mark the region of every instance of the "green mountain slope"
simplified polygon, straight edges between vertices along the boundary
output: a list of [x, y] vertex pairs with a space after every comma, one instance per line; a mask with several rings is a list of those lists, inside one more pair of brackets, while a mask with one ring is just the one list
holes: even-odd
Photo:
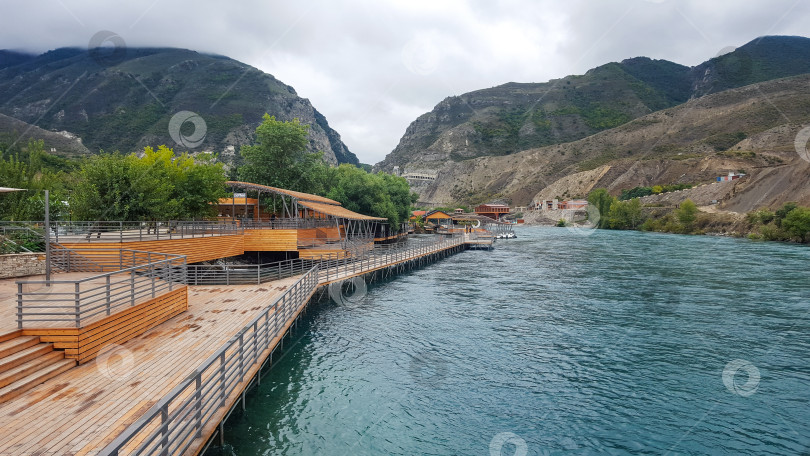
[[671, 62], [640, 57], [600, 66], [580, 76], [570, 76], [545, 83], [510, 83], [445, 99], [430, 112], [419, 117], [409, 126], [397, 147], [381, 162], [376, 165], [377, 169], [392, 170], [394, 166], [414, 171], [435, 170], [450, 162], [457, 162], [478, 157], [510, 155], [523, 150], [575, 141], [624, 124], [649, 113], [676, 106], [694, 98], [756, 83], [810, 72], [810, 39], [801, 37], [762, 37], [733, 51], [691, 68]]
[[[62, 48], [32, 58], [6, 51], [0, 54], [0, 113], [51, 131], [68, 131], [79, 136], [90, 151], [107, 150], [134, 151], [148, 145], [166, 144], [182, 150], [186, 148], [173, 141], [169, 132], [169, 120], [179, 111], [195, 112], [205, 121], [206, 133], [204, 141], [193, 149], [219, 152], [226, 161], [241, 145], [251, 141], [254, 130], [265, 112], [284, 120], [299, 119], [310, 126], [310, 151], [324, 151], [324, 160], [333, 163], [358, 163], [356, 156], [343, 144], [338, 133], [330, 128], [325, 118], [305, 99], [299, 97], [293, 88], [254, 68], [226, 57], [202, 54], [184, 49], [128, 49], [121, 59], [111, 64], [82, 49]], [[187, 122], [180, 131], [184, 135], [193, 135], [194, 127]]]

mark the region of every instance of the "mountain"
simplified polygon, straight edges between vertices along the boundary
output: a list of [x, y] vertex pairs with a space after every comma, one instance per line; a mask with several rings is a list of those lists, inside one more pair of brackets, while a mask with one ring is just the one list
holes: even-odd
[[[294, 89], [260, 70], [226, 57], [170, 48], [132, 48], [116, 50], [61, 48], [36, 56], [0, 50], [0, 113], [49, 131], [66, 131], [79, 137], [86, 148], [93, 152], [118, 150], [128, 152], [140, 150], [145, 146], [169, 145], [180, 151], [187, 149], [173, 140], [169, 132], [170, 119], [179, 111], [190, 111], [199, 115], [205, 123], [205, 138], [193, 150], [218, 152], [225, 161], [237, 159], [238, 147], [251, 141], [263, 115], [268, 113], [281, 120], [297, 119], [310, 126], [309, 151], [324, 151], [324, 160], [332, 164], [347, 163], [358, 164], [357, 158], [340, 139], [340, 135], [330, 127], [325, 117], [314, 108], [308, 100], [298, 96]], [[196, 132], [191, 122], [185, 122], [180, 133], [192, 138]]]
[[420, 202], [427, 204], [476, 203], [497, 200], [520, 206], [544, 199], [583, 198], [591, 188], [605, 187], [614, 195], [633, 187], [681, 183], [696, 184], [714, 184], [716, 177], [742, 171], [748, 175], [715, 199], [721, 201], [720, 208], [743, 212], [765, 206], [774, 207], [791, 200], [810, 206], [810, 164], [796, 150], [795, 142], [799, 131], [810, 122], [810, 75], [801, 75], [746, 86], [696, 98], [677, 106], [645, 115], [620, 126], [572, 142], [530, 149], [506, 156], [492, 156], [460, 161], [450, 161], [441, 167], [436, 180], [420, 188]]
[[0, 50], [0, 69], [19, 64], [32, 59], [36, 57], [35, 55], [11, 50]]
[[[473, 204], [499, 198], [517, 204], [528, 204], [543, 188], [564, 177], [603, 165], [614, 166], [600, 184], [607, 187], [614, 184], [610, 177], [631, 165], [642, 168], [651, 163], [675, 170], [671, 162], [701, 164], [701, 172], [685, 167], [679, 175], [641, 173], [636, 180], [627, 178], [622, 187], [630, 188], [652, 179], [661, 184], [677, 181], [701, 182], [726, 169], [730, 161], [713, 155], [726, 153], [740, 141], [789, 124], [791, 132], [810, 115], [797, 97], [806, 96], [806, 88], [792, 80], [777, 81], [810, 72], [810, 39], [801, 37], [762, 37], [692, 68], [666, 61], [640, 57], [603, 65], [578, 76], [570, 76], [545, 83], [511, 83], [444, 99], [432, 111], [417, 118], [408, 128], [397, 147], [374, 168], [389, 171], [396, 165], [401, 170], [437, 176], [435, 180], [413, 181], [422, 203], [442, 205], [456, 203]], [[760, 91], [774, 91], [786, 106], [788, 121]], [[724, 95], [735, 99], [734, 112], [723, 111]], [[738, 160], [740, 166], [766, 166], [762, 161]], [[665, 129], [643, 140], [651, 124]], [[686, 106], [696, 107], [697, 111], [677, 109]], [[757, 90], [735, 91], [746, 86]]]
[[578, 76], [570, 76], [545, 83], [512, 83], [446, 98], [431, 111], [417, 118], [407, 129], [399, 144], [376, 168], [389, 171], [395, 166], [413, 171], [434, 169], [450, 161], [460, 161], [476, 157], [508, 155], [527, 149], [574, 141], [623, 124], [649, 113], [681, 104], [692, 98], [764, 81], [810, 72], [810, 39], [801, 37], [763, 37], [693, 68], [666, 61], [640, 57], [603, 65]]

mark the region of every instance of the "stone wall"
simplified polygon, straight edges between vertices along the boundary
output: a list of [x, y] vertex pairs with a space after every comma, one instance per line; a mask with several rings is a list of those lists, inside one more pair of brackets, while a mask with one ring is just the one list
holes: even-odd
[[9, 278], [45, 274], [45, 263], [44, 254], [38, 253], [25, 253], [21, 254], [14, 254], [0, 255], [0, 278]]

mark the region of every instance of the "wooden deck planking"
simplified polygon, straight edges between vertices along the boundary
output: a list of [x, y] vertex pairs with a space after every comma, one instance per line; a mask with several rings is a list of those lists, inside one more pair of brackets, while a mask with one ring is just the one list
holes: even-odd
[[0, 426], [4, 431], [0, 438], [0, 454], [64, 454], [69, 452], [79, 454], [93, 454], [114, 438], [149, 407], [141, 406], [153, 404], [186, 377], [232, 336], [298, 278], [290, 278], [262, 285], [190, 287], [190, 306], [188, 311], [122, 345], [132, 353], [136, 372], [124, 381], [111, 379], [101, 374], [95, 362], [81, 365], [9, 402], [0, 405]]
[[[189, 310], [122, 345], [132, 353], [135, 369], [132, 376], [123, 380], [111, 379], [101, 374], [94, 363], [88, 363], [73, 369], [9, 402], [0, 405], [0, 427], [4, 432], [0, 437], [0, 454], [95, 454], [198, 367], [240, 329], [298, 278], [294, 277], [261, 285], [189, 287]], [[378, 256], [364, 262], [364, 270], [360, 272], [348, 265], [337, 274], [330, 274], [329, 280], [321, 273], [321, 285], [392, 266], [434, 253], [443, 249], [434, 250], [387, 263]], [[205, 423], [201, 438], [191, 446], [187, 454], [196, 454], [215, 430], [219, 420], [238, 399], [246, 384], [242, 383], [229, 394], [227, 407], [217, 412], [215, 418]], [[249, 367], [248, 379], [258, 370], [260, 363]], [[271, 347], [279, 341], [277, 337], [272, 340]], [[259, 358], [269, 354], [270, 347]], [[184, 395], [194, 394], [191, 388]], [[140, 442], [130, 442], [134, 448]]]
[[254, 230], [246, 230], [244, 233], [244, 251], [296, 251], [298, 243], [298, 230], [294, 229], [256, 229]]

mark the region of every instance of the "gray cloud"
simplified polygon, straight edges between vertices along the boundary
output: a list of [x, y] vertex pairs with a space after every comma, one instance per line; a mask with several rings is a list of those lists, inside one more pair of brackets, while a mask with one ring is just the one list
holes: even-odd
[[446, 97], [511, 81], [538, 82], [583, 72], [597, 65], [642, 55], [693, 66], [715, 55], [725, 46], [738, 46], [764, 34], [803, 35], [810, 16], [810, 4], [795, 0], [706, 1], [700, 0], [569, 0], [565, 2], [527, 0], [469, 1], [455, 0], [363, 1], [359, 0], [282, 2], [256, 0], [226, 3], [207, 0], [161, 0], [144, 2], [61, 0], [42, 2], [5, 1], [0, 22], [0, 48], [40, 51], [66, 46], [86, 46], [91, 36], [99, 30], [112, 30], [124, 38], [129, 46], [171, 46], [226, 55], [268, 72], [293, 87], [319, 109], [363, 162], [376, 163], [394, 148], [410, 122]]

